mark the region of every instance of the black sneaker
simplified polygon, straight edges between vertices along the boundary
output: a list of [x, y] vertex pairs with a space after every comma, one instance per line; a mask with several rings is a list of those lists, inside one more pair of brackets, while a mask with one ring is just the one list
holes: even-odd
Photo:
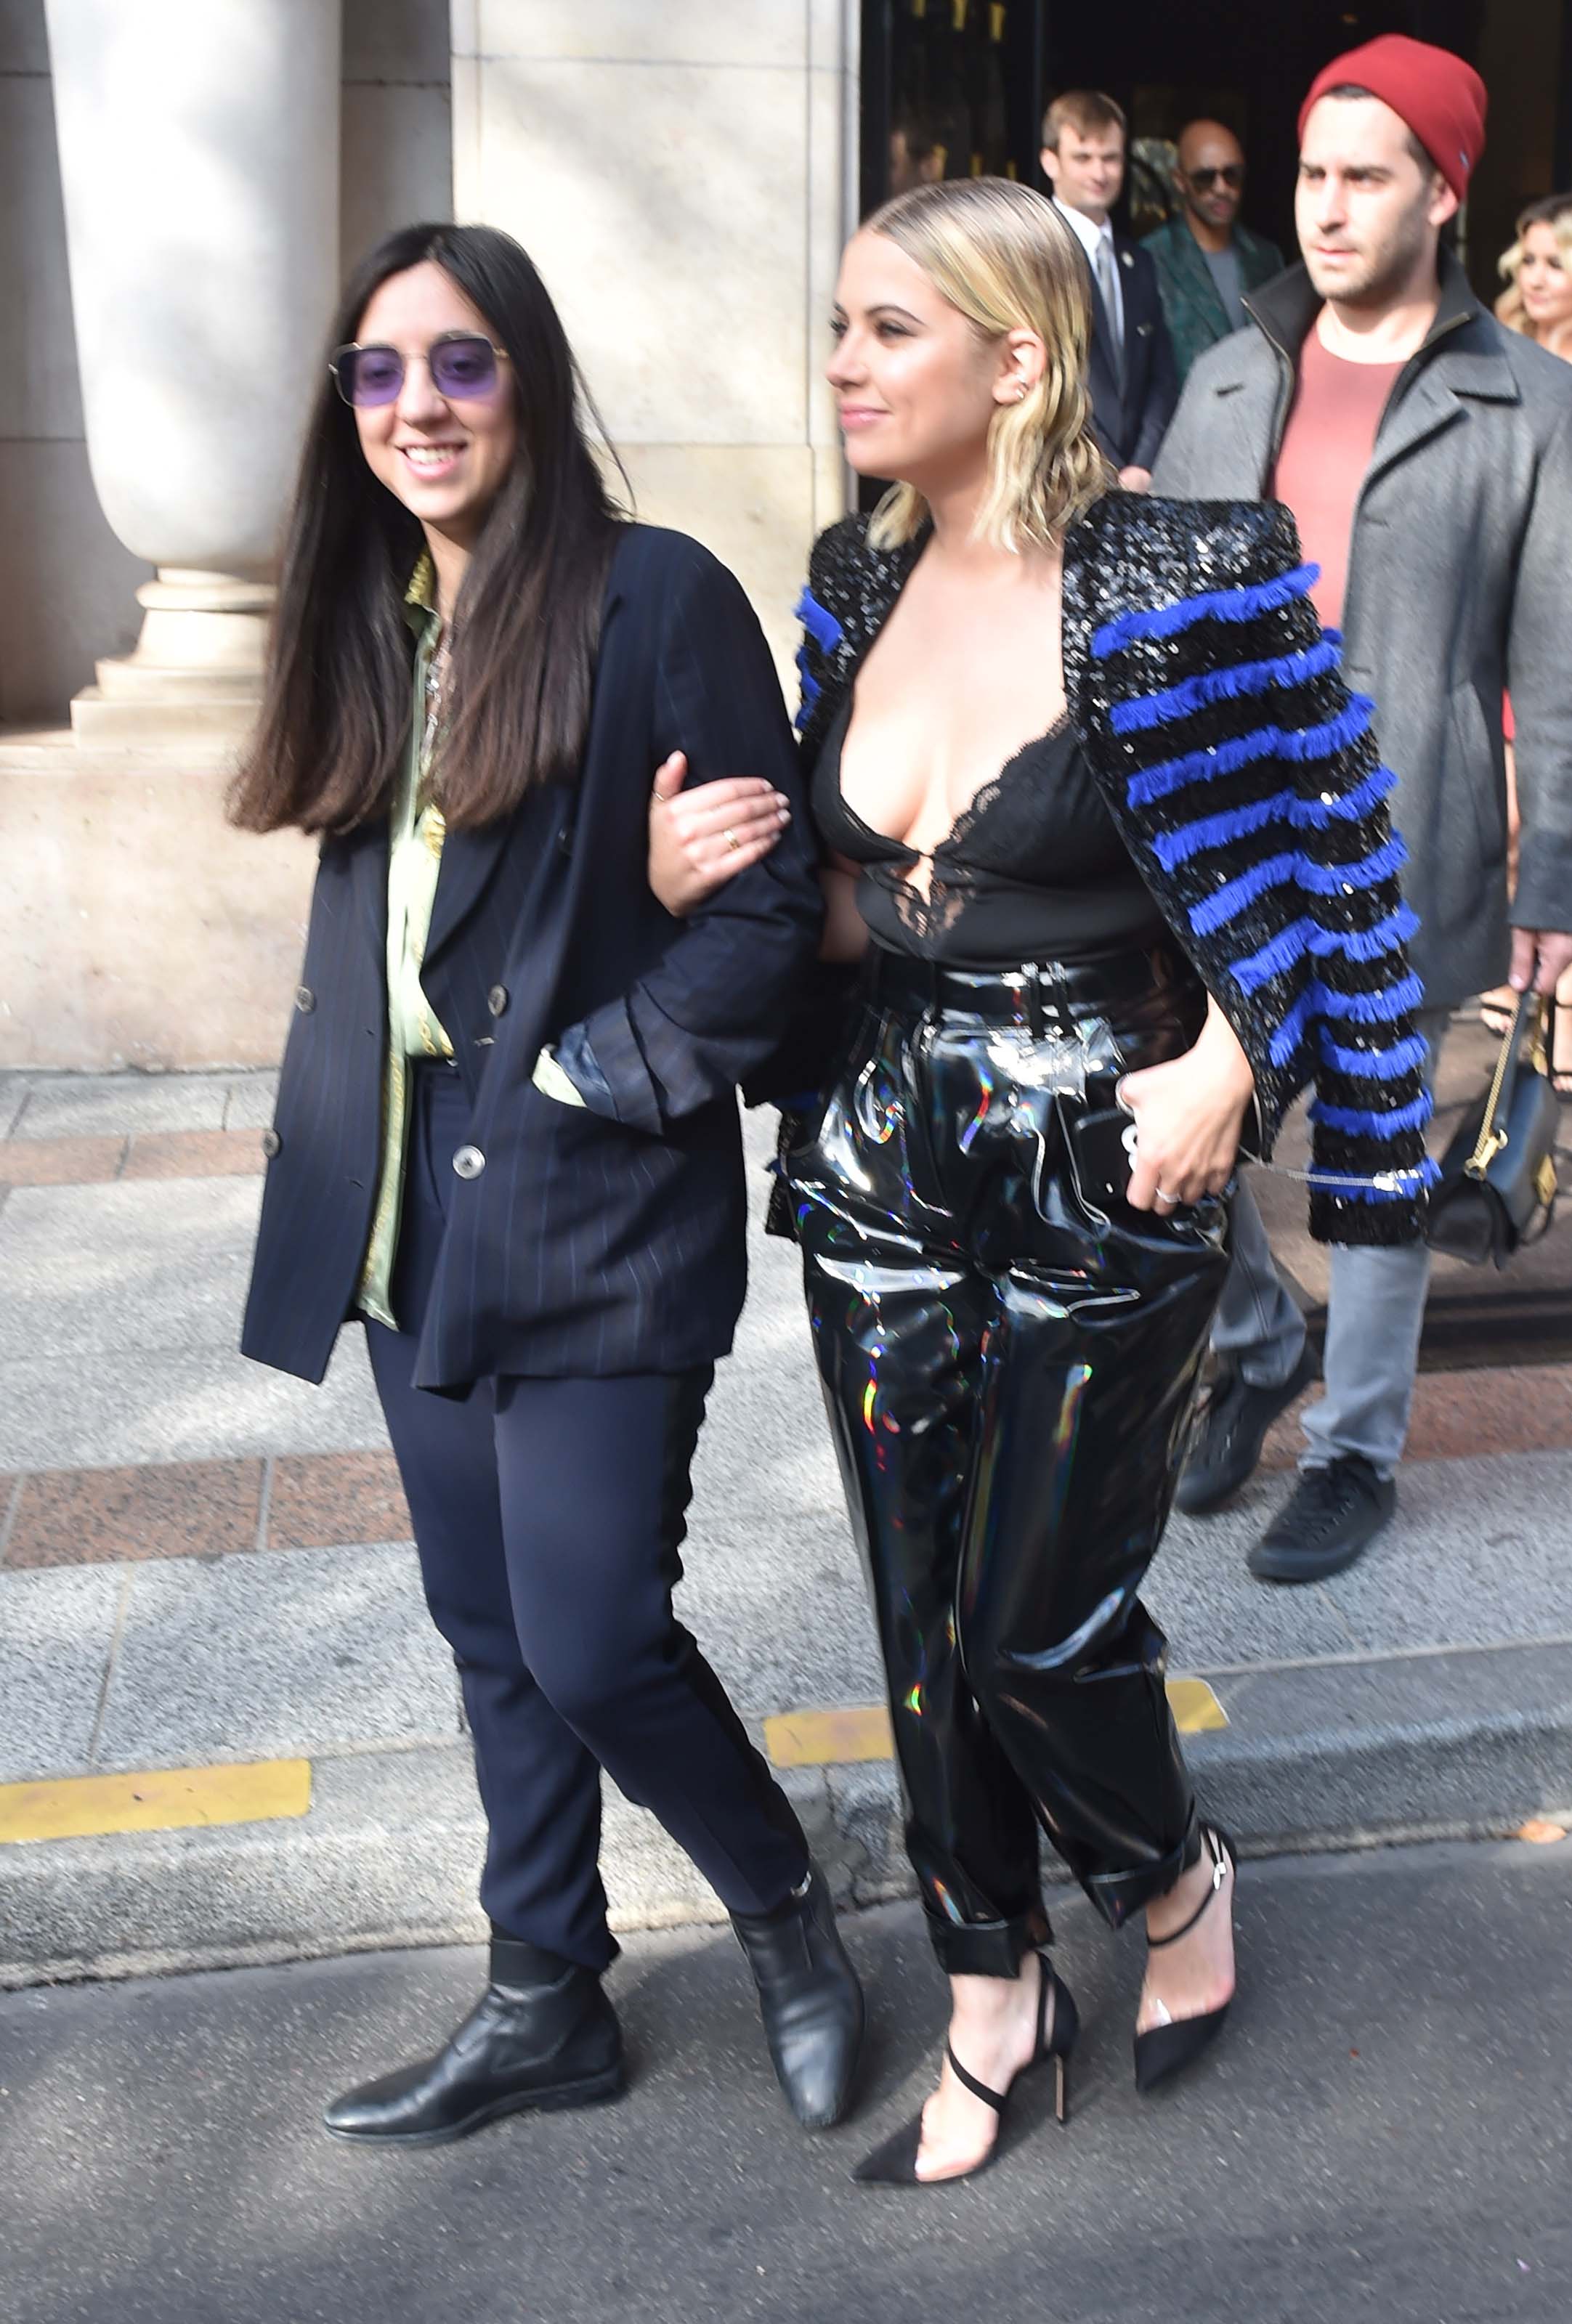
[[1241, 1487], [1258, 1465], [1268, 1428], [1319, 1375], [1316, 1357], [1307, 1343], [1291, 1374], [1281, 1384], [1262, 1388], [1247, 1383], [1234, 1366], [1227, 1363], [1216, 1373], [1198, 1414], [1188, 1458], [1175, 1493], [1175, 1506], [1185, 1514], [1199, 1515], [1212, 1512]]
[[1248, 1570], [1259, 1579], [1283, 1583], [1299, 1583], [1326, 1579], [1352, 1564], [1391, 1518], [1397, 1504], [1395, 1481], [1382, 1478], [1364, 1457], [1353, 1454], [1301, 1471], [1289, 1501], [1247, 1557]]

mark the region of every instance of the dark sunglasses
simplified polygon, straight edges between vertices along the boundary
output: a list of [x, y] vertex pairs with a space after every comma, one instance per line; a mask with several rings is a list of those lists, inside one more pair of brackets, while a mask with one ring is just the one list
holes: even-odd
[[395, 401], [402, 390], [409, 359], [425, 360], [436, 392], [449, 401], [483, 400], [496, 392], [500, 365], [509, 361], [506, 351], [479, 335], [454, 331], [432, 341], [422, 358], [409, 358], [389, 344], [349, 344], [336, 349], [328, 366], [343, 401], [357, 408], [383, 407]]
[[1219, 181], [1233, 190], [1241, 189], [1244, 180], [1244, 165], [1230, 164], [1213, 168], [1200, 168], [1183, 172], [1190, 185], [1199, 191], [1211, 191]]

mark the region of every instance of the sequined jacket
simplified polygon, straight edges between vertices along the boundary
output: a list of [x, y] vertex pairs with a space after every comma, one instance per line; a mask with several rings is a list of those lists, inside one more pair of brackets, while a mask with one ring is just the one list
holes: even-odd
[[[1336, 635], [1323, 635], [1308, 595], [1316, 569], [1302, 564], [1291, 516], [1274, 503], [1174, 502], [1111, 492], [1068, 533], [1064, 552], [1063, 656], [1068, 697], [1101, 792], [1165, 919], [1236, 1033], [1255, 1074], [1259, 1153], [1267, 1159], [1289, 1105], [1313, 1084], [1310, 1226], [1318, 1240], [1349, 1244], [1410, 1241], [1420, 1234], [1424, 1188], [1435, 1176], [1422, 1135], [1430, 1111], [1415, 1018], [1422, 995], [1405, 950], [1418, 922], [1398, 892], [1403, 850], [1384, 803], [1395, 779], [1379, 758], [1369, 698], [1348, 693], [1339, 674]], [[847, 518], [819, 537], [801, 604], [801, 730], [809, 766], [920, 552], [920, 542], [883, 553], [867, 544], [864, 518]]]

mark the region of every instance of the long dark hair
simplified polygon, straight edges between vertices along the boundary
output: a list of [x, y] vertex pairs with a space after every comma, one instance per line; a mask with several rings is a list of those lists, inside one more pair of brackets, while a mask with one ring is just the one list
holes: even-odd
[[[580, 421], [588, 401], [554, 303], [525, 251], [507, 235], [490, 226], [423, 224], [396, 231], [369, 254], [346, 287], [328, 348], [353, 340], [369, 300], [386, 279], [433, 261], [475, 305], [506, 353], [518, 422], [518, 456], [488, 513], [454, 611], [449, 718], [440, 758], [440, 802], [449, 827], [478, 826], [509, 813], [531, 786], [576, 775], [587, 731], [603, 590], [619, 521]], [[261, 715], [229, 794], [229, 819], [248, 830], [346, 831], [384, 811], [410, 724], [412, 640], [402, 603], [425, 540], [420, 521], [373, 475], [359, 448], [353, 411], [340, 400], [324, 364], [286, 530]]]

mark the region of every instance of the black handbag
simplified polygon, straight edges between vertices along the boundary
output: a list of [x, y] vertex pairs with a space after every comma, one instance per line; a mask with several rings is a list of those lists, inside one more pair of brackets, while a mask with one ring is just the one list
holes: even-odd
[[1491, 1259], [1501, 1269], [1519, 1248], [1540, 1238], [1550, 1225], [1558, 1188], [1555, 1153], [1560, 1108], [1546, 1066], [1555, 1004], [1528, 992], [1520, 996], [1511, 1026], [1503, 1038], [1487, 1097], [1465, 1117], [1442, 1158], [1440, 1180], [1430, 1195], [1427, 1240], [1433, 1250], [1475, 1265]]

